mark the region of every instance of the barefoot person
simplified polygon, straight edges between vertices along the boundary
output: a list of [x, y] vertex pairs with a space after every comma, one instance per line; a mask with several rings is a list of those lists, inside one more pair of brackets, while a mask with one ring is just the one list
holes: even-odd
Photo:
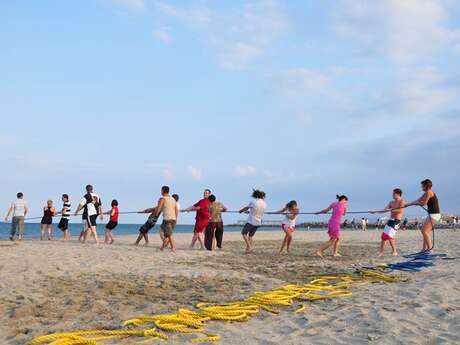
[[71, 205], [68, 194], [63, 194], [62, 197], [63, 206], [62, 209], [59, 213], [61, 214], [61, 218], [58, 227], [64, 234], [64, 239], [65, 241], [70, 240], [69, 219], [70, 219], [71, 211]]
[[93, 196], [91, 193], [87, 193], [84, 198], [80, 203], [75, 213], [75, 217], [82, 208], [84, 210], [85, 218], [87, 225], [86, 227], [87, 229], [84, 234], [83, 238], [82, 243], [86, 243], [88, 235], [92, 235], [95, 240], [96, 244], [99, 244], [99, 241], [97, 233], [97, 221], [98, 213], [97, 209], [99, 205], [99, 200], [97, 196]]
[[9, 209], [5, 218], [5, 222], [7, 222], [11, 214], [12, 216], [12, 220], [10, 236], [10, 241], [14, 241], [16, 237], [16, 231], [18, 234], [18, 238], [20, 242], [23, 238], [24, 230], [24, 219], [28, 212], [27, 202], [23, 198], [23, 193], [19, 192], [16, 200], [12, 202], [11, 206]]
[[52, 200], [48, 200], [47, 202], [47, 206], [43, 209], [44, 214], [41, 220], [40, 229], [40, 240], [44, 240], [45, 233], [45, 229], [47, 229], [48, 234], [48, 238], [49, 242], [51, 240], [52, 230], [53, 217], [56, 213], [56, 209], [53, 205], [53, 201]]
[[393, 199], [384, 209], [370, 212], [373, 214], [379, 214], [389, 212], [391, 212], [390, 218], [385, 226], [383, 231], [381, 235], [381, 240], [380, 251], [379, 256], [383, 256], [387, 242], [390, 242], [393, 257], [398, 255], [396, 245], [395, 237], [397, 230], [399, 230], [404, 212], [405, 203], [402, 197], [402, 190], [398, 188], [393, 190]]
[[346, 214], [346, 210], [348, 205], [348, 199], [345, 195], [337, 196], [338, 201], [333, 203], [328, 207], [314, 214], [323, 214], [327, 213], [332, 210], [332, 215], [329, 221], [328, 226], [328, 233], [330, 238], [328, 242], [324, 243], [319, 249], [316, 254], [321, 257], [323, 257], [324, 251], [333, 245], [333, 256], [342, 256], [339, 254], [340, 236], [340, 230], [343, 216]]
[[206, 229], [205, 234], [204, 242], [207, 250], [215, 250], [217, 246], [221, 250], [223, 237], [224, 227], [222, 219], [222, 213], [228, 210], [221, 202], [216, 201], [215, 195], [210, 195], [208, 199], [211, 203], [209, 207], [210, 213], [210, 221]]
[[84, 197], [82, 199], [77, 209], [76, 214], [83, 209], [82, 220], [83, 229], [79, 237], [79, 241], [83, 241], [89, 231], [88, 227], [89, 221], [88, 223], [87, 207], [85, 207], [86, 203], [87, 203], [87, 199], [86, 195], [89, 194], [96, 200], [94, 206], [96, 209], [96, 218], [93, 223], [95, 224], [98, 214], [102, 222], [103, 220], [103, 214], [102, 203], [101, 199], [98, 194], [94, 193], [92, 185], [87, 185], [85, 189], [86, 189], [86, 193]]
[[111, 204], [111, 208], [112, 207], [110, 211], [106, 212], [107, 215], [110, 215], [110, 219], [106, 226], [105, 231], [105, 236], [104, 243], [107, 244], [113, 244], [114, 240], [112, 232], [116, 228], [118, 224], [119, 216], [118, 201], [116, 200], [112, 200]]
[[195, 225], [193, 235], [192, 241], [190, 246], [190, 250], [194, 248], [196, 241], [200, 242], [200, 249], [204, 250], [204, 241], [203, 234], [208, 225], [210, 221], [210, 212], [209, 210], [210, 202], [208, 199], [212, 192], [208, 189], [206, 189], [203, 194], [203, 198], [192, 206], [184, 210], [184, 212], [189, 212], [196, 211]]
[[147, 220], [139, 229], [139, 234], [137, 239], [136, 240], [134, 245], [138, 246], [142, 239], [144, 239], [145, 243], [145, 247], [149, 245], [149, 240], [148, 233], [156, 224], [158, 220], [158, 216], [156, 214], [156, 207], [152, 207], [154, 208], [149, 208], [138, 212], [139, 214], [146, 213], [150, 213], [150, 214]]
[[160, 230], [162, 234], [162, 244], [159, 250], [162, 250], [169, 245], [172, 252], [176, 252], [176, 247], [173, 234], [173, 231], [177, 223], [179, 209], [175, 198], [169, 195], [170, 189], [168, 186], [163, 186], [161, 190], [162, 197], [160, 198], [157, 206], [155, 209], [155, 213], [157, 217], [161, 214], [163, 214], [163, 221], [160, 227]]
[[432, 250], [433, 246], [432, 239], [433, 226], [441, 220], [441, 214], [438, 200], [437, 195], [433, 192], [432, 187], [432, 182], [430, 179], [426, 179], [421, 182], [421, 187], [424, 194], [418, 199], [410, 203], [406, 204], [406, 207], [411, 206], [417, 205], [422, 207], [427, 206], [428, 217], [425, 220], [422, 227], [423, 244], [422, 251], [428, 251]]
[[296, 222], [298, 216], [299, 210], [296, 200], [292, 200], [282, 209], [279, 211], [273, 213], [278, 214], [285, 214], [285, 217], [282, 223], [281, 227], [285, 234], [279, 253], [281, 255], [285, 248], [288, 255], [290, 252], [290, 246], [292, 241], [292, 237], [295, 230]]
[[249, 216], [247, 222], [243, 228], [241, 233], [246, 244], [246, 253], [252, 252], [254, 245], [253, 238], [255, 234], [258, 229], [262, 224], [262, 220], [266, 207], [265, 199], [266, 195], [264, 191], [254, 190], [252, 196], [253, 200], [249, 203], [249, 205], [241, 209], [238, 213], [245, 213], [249, 212]]

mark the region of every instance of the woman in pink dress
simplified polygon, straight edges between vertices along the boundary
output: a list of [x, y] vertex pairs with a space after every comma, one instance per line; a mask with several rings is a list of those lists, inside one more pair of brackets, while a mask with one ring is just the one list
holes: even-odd
[[196, 211], [196, 216], [195, 220], [196, 220], [194, 229], [193, 236], [190, 248], [193, 249], [197, 240], [200, 244], [200, 247], [203, 251], [204, 247], [204, 236], [203, 234], [208, 225], [210, 221], [210, 212], [209, 207], [211, 203], [208, 199], [212, 192], [207, 188], [204, 192], [203, 198], [192, 206], [184, 210], [184, 212], [189, 212]]
[[337, 196], [338, 201], [333, 203], [327, 208], [315, 213], [316, 214], [323, 214], [327, 213], [332, 210], [332, 215], [329, 221], [328, 226], [329, 241], [323, 244], [316, 253], [319, 256], [323, 258], [324, 251], [333, 245], [333, 256], [342, 256], [339, 254], [340, 234], [340, 230], [343, 216], [346, 214], [346, 210], [348, 205], [348, 199], [345, 195]]

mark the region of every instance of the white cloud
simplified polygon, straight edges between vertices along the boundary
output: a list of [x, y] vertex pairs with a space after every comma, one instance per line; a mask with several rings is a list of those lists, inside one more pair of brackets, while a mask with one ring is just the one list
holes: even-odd
[[202, 176], [202, 172], [201, 169], [195, 167], [191, 165], [188, 165], [186, 171], [187, 169], [187, 172], [190, 176], [192, 179], [197, 180], [201, 180]]
[[196, 5], [188, 8], [176, 6], [158, 2], [156, 8], [163, 14], [180, 21], [198, 32], [199, 36], [215, 50], [219, 63], [222, 67], [230, 69], [239, 69], [244, 67], [254, 59], [263, 55], [268, 48], [287, 27], [287, 20], [277, 0], [258, 0], [246, 4], [241, 7], [218, 12], [202, 5]]
[[357, 0], [343, 0], [338, 13], [338, 20], [337, 29], [339, 33], [364, 46], [368, 53], [386, 56], [399, 63], [407, 63], [416, 59], [425, 59], [445, 48], [452, 49], [452, 53], [460, 42], [460, 31], [449, 29], [448, 24], [448, 9], [444, 0], [383, 0], [379, 1]]
[[255, 167], [251, 166], [239, 166], [235, 167], [233, 172], [235, 176], [240, 177], [254, 176], [257, 174], [257, 170]]
[[160, 176], [164, 178], [166, 180], [172, 180], [176, 178], [175, 173], [174, 175], [174, 170], [171, 164], [167, 163], [149, 163], [145, 166], [149, 169], [151, 169], [160, 174]]
[[172, 42], [172, 38], [171, 34], [169, 30], [165, 28], [161, 28], [153, 31], [152, 34], [155, 39], [163, 43], [168, 44]]
[[111, 0], [114, 1], [114, 2], [127, 7], [131, 9], [140, 10], [144, 9], [145, 7], [145, 1], [143, 0]]

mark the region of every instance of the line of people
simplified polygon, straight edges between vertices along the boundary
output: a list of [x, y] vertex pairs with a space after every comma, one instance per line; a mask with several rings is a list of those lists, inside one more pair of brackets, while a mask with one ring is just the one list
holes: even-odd
[[[195, 223], [190, 248], [194, 248], [198, 241], [201, 249], [213, 250], [222, 247], [224, 228], [222, 218], [222, 213], [227, 211], [227, 207], [216, 199], [209, 189], [204, 190], [203, 198], [193, 205], [183, 210], [180, 209], [179, 198], [177, 194], [170, 195], [170, 190], [169, 186], [162, 186], [161, 191], [161, 196], [155, 206], [137, 213], [150, 213], [149, 217], [141, 227], [135, 245], [139, 245], [143, 239], [148, 246], [149, 242], [148, 233], [156, 224], [161, 214], [163, 219], [159, 232], [162, 243], [160, 249], [163, 250], [168, 247], [174, 252], [176, 248], [173, 233], [177, 223], [180, 212], [196, 212]], [[393, 199], [384, 209], [372, 211], [369, 213], [378, 214], [390, 212], [390, 218], [384, 228], [381, 236], [380, 255], [384, 254], [386, 245], [389, 241], [392, 250], [392, 255], [398, 255], [395, 240], [396, 232], [400, 228], [405, 208], [416, 205], [427, 207], [428, 216], [425, 221], [422, 228], [423, 244], [422, 251], [431, 250], [433, 246], [432, 239], [433, 226], [442, 219], [437, 195], [433, 192], [431, 180], [427, 179], [421, 182], [423, 195], [415, 201], [407, 203], [402, 199], [402, 190], [398, 188], [394, 189], [392, 195]], [[264, 214], [280, 214], [284, 216], [281, 228], [284, 233], [284, 237], [278, 253], [289, 252], [300, 209], [296, 201], [292, 200], [281, 209], [275, 212], [266, 212], [265, 192], [255, 189], [252, 194], [252, 199], [248, 205], [239, 210], [239, 213], [248, 213], [248, 219], [241, 232], [248, 254], [254, 250], [254, 236], [261, 225]], [[104, 213], [101, 198], [93, 191], [93, 185], [87, 185], [85, 194], [78, 205], [74, 215], [78, 215], [82, 210], [83, 229], [78, 239], [84, 244], [91, 235], [99, 244], [96, 227], [98, 217], [102, 221], [104, 215], [110, 215], [110, 219], [105, 228], [105, 243], [112, 244], [114, 240], [112, 232], [117, 226], [119, 217], [118, 200], [113, 200], [111, 204], [111, 210]], [[327, 248], [333, 248], [333, 256], [340, 256], [341, 224], [348, 207], [348, 198], [344, 195], [338, 195], [337, 200], [324, 209], [314, 214], [322, 214], [333, 212], [328, 223], [328, 230], [329, 240], [319, 247], [316, 254], [322, 258]], [[58, 226], [64, 233], [64, 239], [70, 239], [69, 225], [69, 219], [71, 215], [71, 206], [68, 194], [62, 194], [63, 207], [61, 211], [57, 211], [50, 199], [43, 210], [44, 214], [40, 226], [40, 239], [44, 241], [46, 229], [48, 233], [48, 240], [51, 240], [52, 221], [54, 216], [62, 215]], [[28, 212], [27, 203], [23, 200], [23, 193], [17, 193], [17, 200], [13, 202], [7, 214], [5, 221], [12, 215], [12, 222], [10, 239], [14, 240], [17, 232], [19, 240], [23, 239], [24, 219]]]

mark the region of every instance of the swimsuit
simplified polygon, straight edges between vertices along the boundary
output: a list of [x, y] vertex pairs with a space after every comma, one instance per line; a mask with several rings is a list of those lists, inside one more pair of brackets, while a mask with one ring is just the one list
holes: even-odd
[[47, 207], [44, 211], [44, 216], [42, 217], [41, 224], [46, 225], [51, 225], [52, 223], [53, 212], [52, 211], [50, 207]]
[[397, 219], [390, 219], [385, 226], [381, 236], [382, 241], [390, 240], [394, 240], [397, 231], [400, 227], [401, 221]]

